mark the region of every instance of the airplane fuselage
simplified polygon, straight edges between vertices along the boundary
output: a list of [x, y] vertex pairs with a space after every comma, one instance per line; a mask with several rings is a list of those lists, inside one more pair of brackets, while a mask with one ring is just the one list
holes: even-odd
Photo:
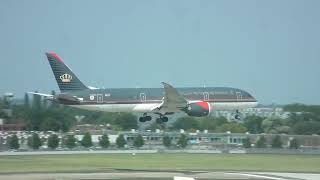
[[[158, 106], [162, 103], [165, 93], [163, 88], [112, 88], [110, 89], [91, 89], [80, 91], [76, 91], [65, 93], [69, 95], [77, 97], [80, 101], [74, 102], [70, 101], [62, 102], [64, 104], [83, 109], [100, 111], [111, 112], [139, 112], [144, 113], [154, 111], [154, 108]], [[198, 87], [192, 88], [176, 88], [180, 95], [181, 95], [189, 102], [199, 102], [201, 101], [210, 103], [210, 111], [215, 110], [239, 110], [256, 106], [257, 102], [255, 98], [245, 91], [236, 88], [220, 87], [208, 87], [204, 88]], [[167, 109], [164, 111], [177, 112], [176, 108], [169, 110]]]

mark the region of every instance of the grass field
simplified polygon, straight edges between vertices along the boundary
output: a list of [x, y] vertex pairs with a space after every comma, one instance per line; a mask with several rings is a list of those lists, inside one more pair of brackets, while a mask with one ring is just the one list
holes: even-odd
[[139, 170], [143, 169], [162, 170], [231, 170], [238, 171], [242, 170], [249, 171], [273, 171], [296, 172], [320, 172], [320, 156], [302, 155], [231, 155], [225, 154], [221, 155], [203, 154], [138, 154], [134, 156], [129, 154], [95, 154], [85, 155], [42, 155], [20, 156], [0, 156], [0, 173], [29, 172], [99, 172], [108, 171], [114, 169], [135, 169]]

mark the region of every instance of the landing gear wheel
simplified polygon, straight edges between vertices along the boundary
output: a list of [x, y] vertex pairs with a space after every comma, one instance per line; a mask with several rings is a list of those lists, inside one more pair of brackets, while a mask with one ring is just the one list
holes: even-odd
[[168, 117], [164, 116], [161, 117], [156, 119], [156, 123], [161, 124], [162, 124], [166, 122], [168, 122]]
[[139, 120], [139, 122], [146, 122], [146, 118], [144, 117], [140, 117]]
[[146, 121], [151, 121], [152, 119], [152, 117], [150, 116], [145, 116]]
[[153, 120], [152, 119], [152, 117], [151, 116], [147, 116], [147, 113], [144, 113], [142, 117], [139, 117], [139, 122], [144, 122]]
[[161, 120], [162, 118], [162, 122], [168, 122], [168, 117], [162, 117]]
[[236, 120], [240, 120], [241, 119], [239, 110], [236, 110], [236, 113], [234, 117]]

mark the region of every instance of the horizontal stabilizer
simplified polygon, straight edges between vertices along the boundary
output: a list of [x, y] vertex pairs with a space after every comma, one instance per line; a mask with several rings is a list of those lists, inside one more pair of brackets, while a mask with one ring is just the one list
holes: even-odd
[[26, 92], [29, 94], [37, 95], [47, 97], [53, 97], [53, 95], [49, 94], [40, 93], [32, 92]]

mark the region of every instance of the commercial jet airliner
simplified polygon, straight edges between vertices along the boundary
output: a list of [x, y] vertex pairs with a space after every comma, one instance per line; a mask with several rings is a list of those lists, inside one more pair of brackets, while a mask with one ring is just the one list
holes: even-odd
[[[55, 53], [49, 52], [46, 55], [61, 93], [56, 95], [37, 93], [30, 92], [30, 93], [42, 96], [57, 103], [87, 110], [111, 112], [137, 112], [143, 114], [139, 119], [140, 123], [152, 120], [151, 114], [156, 114], [160, 116], [156, 120], [157, 123], [163, 123], [168, 121], [167, 115], [182, 112], [190, 116], [200, 117], [207, 116], [214, 110], [233, 110], [237, 111], [243, 109], [257, 106], [257, 100], [246, 91], [234, 88], [222, 87], [193, 87], [175, 88], [168, 83], [162, 82], [164, 88], [109, 88], [103, 89], [86, 86]], [[240, 116], [236, 115], [236, 118]]]

